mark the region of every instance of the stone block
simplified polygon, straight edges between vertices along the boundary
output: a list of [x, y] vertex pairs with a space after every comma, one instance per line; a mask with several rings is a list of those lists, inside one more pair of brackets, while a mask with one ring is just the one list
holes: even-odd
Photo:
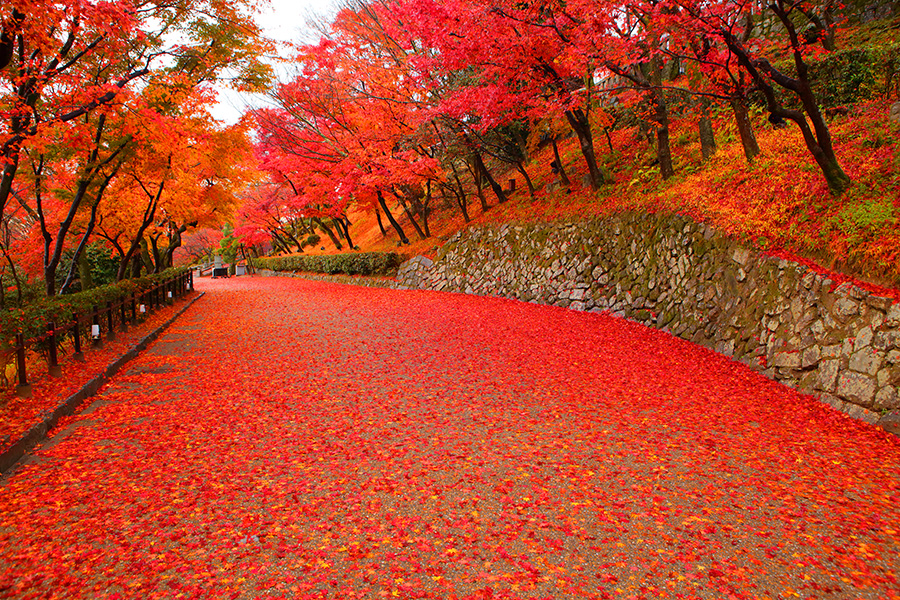
[[735, 343], [736, 342], [732, 339], [722, 341], [718, 342], [715, 347], [715, 351], [719, 353], [730, 357], [734, 355]]
[[874, 334], [872, 345], [877, 350], [885, 351], [900, 347], [900, 331], [893, 330], [895, 331], [880, 331]]
[[817, 364], [821, 358], [822, 354], [821, 347], [813, 345], [803, 350], [801, 354], [800, 368], [805, 369], [811, 368]]
[[843, 412], [843, 407], [845, 404], [842, 400], [835, 396], [831, 394], [824, 393], [819, 395], [819, 399], [824, 403], [834, 408]]
[[650, 310], [641, 309], [635, 311], [632, 315], [633, 319], [641, 322], [651, 320], [653, 316]]
[[881, 311], [887, 311], [890, 307], [893, 301], [891, 298], [873, 295], [866, 298], [867, 304], [873, 308], [877, 309]]
[[861, 373], [851, 372], [846, 372], [840, 375], [837, 388], [837, 395], [847, 399], [853, 403], [861, 406], [868, 407], [872, 406], [877, 387], [874, 378]]
[[845, 407], [845, 413], [855, 419], [874, 425], [877, 423], [880, 418], [878, 414], [861, 406], [853, 404], [847, 404]]
[[812, 271], [807, 271], [801, 279], [801, 285], [807, 290], [811, 289], [816, 279], [816, 273]]
[[871, 348], [867, 348], [854, 353], [850, 356], [849, 365], [850, 370], [867, 374], [871, 376], [875, 376], [880, 368], [883, 361], [883, 355], [875, 351]]
[[871, 327], [863, 327], [857, 334], [854, 344], [854, 350], [859, 351], [862, 349], [871, 345], [874, 337], [874, 333]]
[[859, 301], [845, 297], [844, 298], [840, 298], [834, 302], [832, 313], [840, 322], [845, 322], [852, 316], [859, 314]]
[[777, 368], [781, 368], [796, 369], [801, 367], [801, 355], [797, 352], [779, 352], [774, 355], [771, 365]]
[[889, 327], [896, 327], [900, 326], [900, 302], [894, 302], [886, 312], [886, 316], [884, 324]]
[[818, 388], [828, 392], [835, 392], [837, 385], [837, 381], [839, 373], [839, 360], [824, 360], [819, 363], [818, 368]]
[[894, 386], [886, 386], [878, 390], [875, 397], [875, 407], [879, 409], [895, 409], [900, 408], [900, 395]]
[[900, 410], [892, 410], [880, 418], [876, 424], [886, 431], [896, 436], [900, 436]]

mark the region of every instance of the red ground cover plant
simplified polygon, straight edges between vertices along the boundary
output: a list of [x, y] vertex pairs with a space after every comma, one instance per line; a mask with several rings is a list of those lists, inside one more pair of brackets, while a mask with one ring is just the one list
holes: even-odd
[[705, 349], [615, 317], [464, 295], [361, 288], [289, 279], [240, 278], [199, 283], [209, 293], [106, 389], [99, 402], [0, 484], [0, 595], [13, 598], [783, 598], [900, 598], [896, 509], [900, 496], [900, 441]]

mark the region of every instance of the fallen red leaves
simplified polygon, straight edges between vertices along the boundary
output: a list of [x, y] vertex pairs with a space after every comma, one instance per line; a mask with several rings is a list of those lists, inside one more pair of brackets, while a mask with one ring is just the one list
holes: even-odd
[[399, 292], [284, 279], [240, 279], [201, 282], [209, 293], [107, 389], [96, 407], [82, 416], [0, 485], [0, 595], [18, 598], [781, 598], [900, 598], [896, 509], [900, 496], [900, 442], [697, 346], [623, 320], [501, 300], [425, 292]]
[[[89, 381], [104, 372], [108, 365], [133, 347], [147, 334], [170, 318], [184, 305], [177, 302], [174, 306], [161, 309], [149, 315], [145, 321], [125, 332], [117, 332], [116, 341], [105, 339], [103, 348], [92, 348], [86, 342], [84, 350], [84, 363], [73, 361], [63, 353], [58, 357], [63, 371], [63, 376], [59, 378], [48, 378], [46, 358], [35, 356], [28, 363], [28, 380], [34, 390], [31, 398], [21, 398], [16, 395], [16, 386], [12, 385], [0, 390], [0, 452], [4, 451], [21, 438], [24, 433], [44, 419], [45, 414], [52, 411]], [[64, 352], [73, 351], [69, 346]], [[15, 378], [12, 383], [18, 383]]]

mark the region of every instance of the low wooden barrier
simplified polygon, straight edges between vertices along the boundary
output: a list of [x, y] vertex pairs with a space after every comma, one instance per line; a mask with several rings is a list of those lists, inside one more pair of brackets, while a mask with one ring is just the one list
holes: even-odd
[[[116, 339], [116, 324], [120, 332], [127, 331], [129, 324], [134, 325], [139, 317], [152, 312], [170, 301], [181, 297], [193, 289], [193, 272], [187, 271], [139, 293], [135, 292], [117, 302], [107, 302], [105, 307], [94, 306], [88, 313], [74, 313], [70, 322], [59, 324], [50, 321], [45, 334], [27, 339], [21, 334], [16, 335], [14, 345], [18, 380], [17, 393], [20, 397], [27, 398], [31, 396], [32, 388], [27, 376], [26, 355], [28, 349], [45, 342], [47, 346], [48, 376], [57, 377], [63, 375], [58, 359], [58, 346], [62, 338], [71, 335], [73, 347], [72, 360], [84, 361], [84, 343], [89, 341], [92, 348], [102, 348], [104, 339], [112, 341]], [[85, 328], [90, 325], [88, 335], [83, 335]]]

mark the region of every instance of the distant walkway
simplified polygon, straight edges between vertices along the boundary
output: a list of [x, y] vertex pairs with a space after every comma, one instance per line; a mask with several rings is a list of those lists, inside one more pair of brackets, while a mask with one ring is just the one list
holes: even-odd
[[888, 434], [839, 414], [703, 348], [616, 318], [475, 296], [363, 288], [283, 278], [239, 278], [197, 282], [206, 293], [159, 341], [115, 378], [96, 403], [0, 483], [0, 597], [17, 598], [789, 598], [900, 598], [900, 443]]

